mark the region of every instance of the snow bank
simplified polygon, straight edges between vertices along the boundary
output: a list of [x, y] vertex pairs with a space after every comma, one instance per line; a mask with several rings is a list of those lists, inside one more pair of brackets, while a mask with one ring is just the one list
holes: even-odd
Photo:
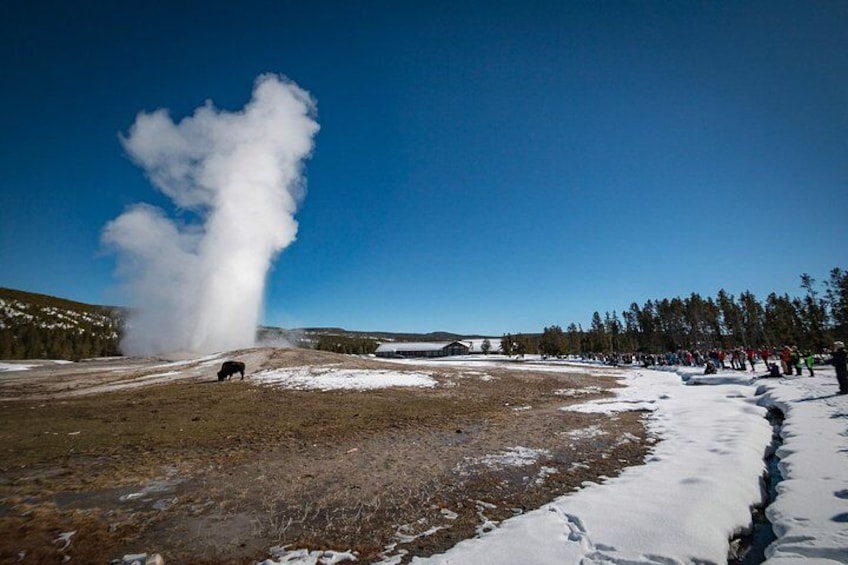
[[848, 395], [836, 395], [837, 385], [832, 369], [816, 369], [817, 376], [763, 381], [760, 391], [764, 393], [759, 404], [779, 408], [785, 415], [782, 431], [783, 445], [778, 449], [779, 465], [783, 479], [778, 486], [778, 497], [766, 510], [778, 539], [766, 549], [767, 564], [794, 562], [801, 558], [819, 559], [818, 563], [848, 563]]

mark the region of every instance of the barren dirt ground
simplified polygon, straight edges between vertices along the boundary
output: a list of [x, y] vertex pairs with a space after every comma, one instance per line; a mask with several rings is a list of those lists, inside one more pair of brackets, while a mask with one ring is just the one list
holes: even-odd
[[[0, 563], [59, 563], [68, 555], [73, 563], [105, 564], [128, 553], [160, 553], [169, 564], [253, 563], [267, 557], [271, 546], [356, 551], [360, 564], [402, 554], [404, 564], [414, 556], [437, 553], [511, 516], [537, 507], [588, 482], [616, 475], [623, 467], [641, 463], [650, 447], [639, 412], [609, 416], [561, 411], [562, 406], [609, 394], [615, 379], [536, 370], [529, 364], [479, 368], [440, 366], [417, 367], [306, 350], [262, 348], [233, 352], [228, 358], [247, 362], [246, 380], [218, 382], [215, 376], [221, 356], [177, 363], [153, 359], [108, 359], [0, 373]], [[392, 388], [367, 391], [304, 391], [261, 386], [249, 375], [264, 369], [307, 365], [430, 372], [439, 383], [435, 388]], [[537, 450], [537, 458], [523, 459], [519, 447]], [[61, 535], [73, 531], [66, 544]]]

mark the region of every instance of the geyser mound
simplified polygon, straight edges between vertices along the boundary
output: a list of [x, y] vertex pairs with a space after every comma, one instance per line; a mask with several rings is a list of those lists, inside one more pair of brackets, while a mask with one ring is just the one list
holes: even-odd
[[178, 208], [190, 212], [194, 221], [175, 221], [162, 210], [145, 204], [136, 204], [104, 227], [103, 240], [118, 255], [118, 272], [134, 306], [122, 347], [127, 354], [151, 354], [183, 349], [203, 354], [253, 345], [262, 307], [266, 275], [275, 256], [295, 239], [298, 225], [293, 216], [304, 194], [303, 161], [310, 155], [318, 125], [315, 120], [315, 103], [307, 93], [292, 82], [275, 75], [261, 75], [256, 81], [250, 102], [238, 112], [219, 111], [209, 102], [176, 124], [165, 109], [139, 114], [126, 136], [121, 136], [122, 145], [135, 163], [142, 167], [153, 185], [170, 198]]

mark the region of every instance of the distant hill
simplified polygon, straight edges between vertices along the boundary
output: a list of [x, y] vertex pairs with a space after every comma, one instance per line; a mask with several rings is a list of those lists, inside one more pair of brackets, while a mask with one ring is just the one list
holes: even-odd
[[18, 359], [47, 358], [76, 360], [84, 358], [117, 355], [125, 311], [120, 308], [85, 304], [51, 296], [4, 288], [0, 288], [0, 359]]
[[400, 333], [381, 331], [370, 331], [348, 330], [341, 328], [301, 328], [299, 331], [309, 335], [341, 335], [351, 337], [369, 338], [381, 341], [451, 341], [471, 337], [453, 333], [441, 331], [425, 333]]
[[351, 354], [369, 354], [374, 352], [379, 344], [385, 342], [410, 342], [451, 341], [484, 336], [467, 336], [443, 331], [426, 333], [400, 333], [381, 331], [371, 331], [349, 330], [337, 327], [315, 328], [300, 328], [292, 330], [286, 330], [274, 327], [260, 327], [257, 333], [257, 341], [261, 344], [273, 345], [278, 343], [289, 344], [293, 346]]
[[[0, 288], [0, 359], [28, 359], [43, 358], [77, 360], [84, 358], [120, 355], [119, 345], [128, 311], [126, 308], [85, 304], [52, 296], [4, 288]], [[468, 336], [442, 331], [426, 333], [397, 333], [393, 332], [348, 330], [341, 328], [308, 328], [286, 329], [276, 327], [262, 326], [257, 329], [257, 342], [261, 345], [299, 347], [354, 354], [373, 353], [380, 342], [449, 341], [485, 336]]]

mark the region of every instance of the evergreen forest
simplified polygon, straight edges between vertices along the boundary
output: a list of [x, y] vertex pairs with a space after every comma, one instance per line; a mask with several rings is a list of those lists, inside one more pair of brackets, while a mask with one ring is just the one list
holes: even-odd
[[621, 311], [594, 312], [588, 329], [572, 322], [563, 330], [560, 325], [546, 326], [541, 334], [508, 334], [502, 337], [502, 350], [515, 354], [536, 353], [553, 356], [628, 353], [659, 353], [682, 350], [730, 349], [739, 347], [772, 348], [795, 345], [804, 350], [819, 353], [831, 346], [834, 340], [848, 337], [848, 272], [840, 268], [832, 268], [828, 278], [820, 283], [806, 273], [800, 276], [798, 296], [770, 294], [762, 301], [747, 290], [735, 296], [721, 289], [714, 298], [693, 293], [686, 297], [665, 298], [647, 301], [641, 305], [634, 302]]

